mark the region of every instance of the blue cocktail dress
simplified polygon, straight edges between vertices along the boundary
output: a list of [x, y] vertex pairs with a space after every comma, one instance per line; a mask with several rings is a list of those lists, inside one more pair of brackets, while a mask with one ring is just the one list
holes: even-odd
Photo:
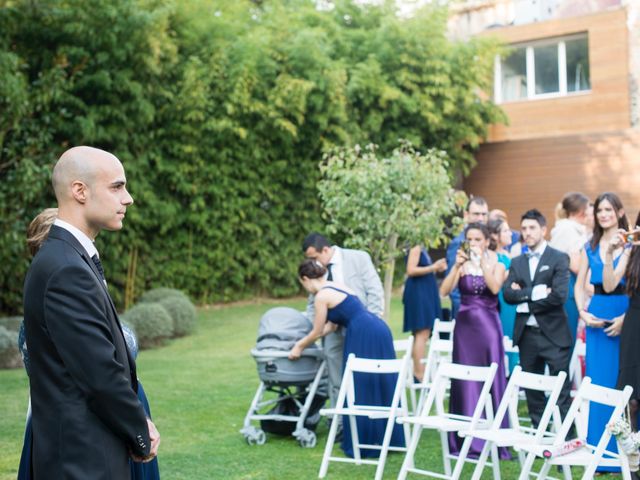
[[[360, 358], [391, 359], [396, 358], [391, 331], [386, 323], [380, 318], [367, 310], [358, 297], [332, 286], [324, 288], [331, 288], [345, 294], [346, 298], [336, 306], [328, 310], [327, 320], [345, 327], [343, 362], [343, 368], [350, 353]], [[355, 399], [356, 403], [362, 405], [390, 405], [393, 398], [398, 374], [377, 374], [357, 373], [354, 375]], [[373, 420], [359, 416], [356, 420], [360, 444], [382, 445], [387, 419]], [[349, 422], [344, 420], [341, 447], [347, 456], [353, 457], [352, 438]], [[397, 424], [394, 428], [390, 444], [392, 446], [404, 446], [404, 437], [401, 425]], [[379, 457], [379, 450], [361, 449], [361, 457]]]

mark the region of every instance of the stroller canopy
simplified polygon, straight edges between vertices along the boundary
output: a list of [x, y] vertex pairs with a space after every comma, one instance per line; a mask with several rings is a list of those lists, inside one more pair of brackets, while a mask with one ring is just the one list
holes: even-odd
[[[312, 326], [304, 314], [299, 311], [289, 307], [277, 307], [269, 310], [263, 315], [260, 321], [257, 340], [256, 349], [261, 350], [272, 350], [287, 351], [291, 349], [297, 341], [306, 336], [310, 331]], [[315, 344], [307, 348], [318, 348]]]

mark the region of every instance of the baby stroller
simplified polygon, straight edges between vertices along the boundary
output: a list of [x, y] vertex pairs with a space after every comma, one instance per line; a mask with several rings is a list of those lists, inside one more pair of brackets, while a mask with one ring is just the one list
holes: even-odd
[[[240, 431], [249, 445], [263, 445], [266, 440], [265, 432], [283, 435], [293, 435], [302, 447], [313, 448], [316, 444], [315, 428], [320, 419], [319, 411], [326, 401], [326, 396], [317, 393], [325, 368], [325, 363], [322, 349], [316, 345], [312, 345], [304, 350], [300, 359], [293, 361], [288, 359], [289, 352], [297, 341], [307, 335], [311, 328], [311, 324], [301, 312], [287, 307], [277, 307], [266, 312], [260, 320], [256, 347], [251, 350], [261, 382], [245, 418], [243, 427]], [[262, 399], [266, 392], [274, 393], [276, 398]], [[252, 425], [251, 421], [260, 421], [260, 428]]]

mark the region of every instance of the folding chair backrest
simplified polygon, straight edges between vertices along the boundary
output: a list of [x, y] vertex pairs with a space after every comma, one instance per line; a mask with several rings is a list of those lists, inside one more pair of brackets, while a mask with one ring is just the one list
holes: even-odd
[[[626, 386], [622, 391], [593, 384], [590, 377], [585, 377], [575, 397], [559, 431], [554, 444], [558, 445], [565, 441], [567, 435], [572, 425], [582, 409], [589, 408], [589, 403], [593, 402], [614, 408], [609, 421], [614, 421], [622, 416], [628, 403], [633, 391], [632, 387]], [[595, 455], [602, 455], [609, 441], [611, 435], [606, 428], [597, 445]]]
[[411, 352], [413, 343], [413, 337], [411, 337], [404, 339], [394, 340], [393, 345], [394, 343], [394, 349], [397, 354], [402, 353], [404, 354], [406, 352]]
[[432, 387], [422, 408], [421, 415], [428, 417], [435, 403], [437, 415], [444, 415], [444, 400], [447, 387], [451, 380], [483, 382], [483, 386], [471, 420], [470, 428], [473, 429], [481, 417], [482, 413], [486, 412], [486, 418], [490, 420], [493, 416], [493, 412], [491, 400], [490, 391], [497, 369], [497, 363], [493, 362], [489, 367], [472, 366], [452, 363], [441, 363], [436, 373]]
[[398, 378], [391, 405], [392, 409], [397, 409], [402, 399], [402, 405], [406, 405], [407, 401], [404, 389], [406, 384], [407, 373], [411, 364], [411, 348], [401, 359], [375, 359], [359, 358], [352, 354], [348, 356], [342, 383], [338, 398], [338, 405], [343, 405], [346, 397], [349, 406], [355, 406], [355, 395], [353, 374], [356, 372], [376, 374], [398, 374]]
[[508, 413], [511, 426], [514, 428], [519, 427], [518, 404], [520, 389], [526, 389], [539, 391], [547, 393], [547, 403], [544, 410], [535, 435], [537, 438], [541, 438], [546, 430], [549, 422], [553, 414], [557, 401], [566, 378], [566, 372], [561, 372], [556, 376], [543, 375], [522, 371], [522, 367], [518, 365], [514, 369], [511, 375], [504, 394], [495, 416], [492, 428], [499, 429], [505, 414]]
[[455, 320], [447, 321], [443, 321], [437, 318], [436, 317], [432, 331], [432, 339], [434, 338], [439, 339], [443, 333], [453, 334], [455, 326]]

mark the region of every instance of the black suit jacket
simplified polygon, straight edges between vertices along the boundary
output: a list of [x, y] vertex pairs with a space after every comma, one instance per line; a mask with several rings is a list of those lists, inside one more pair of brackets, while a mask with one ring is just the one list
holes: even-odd
[[149, 455], [150, 443], [145, 413], [136, 393], [135, 363], [127, 349], [115, 308], [94, 264], [82, 246], [70, 232], [54, 224], [47, 240], [35, 257], [27, 274], [24, 291], [25, 329], [30, 361], [30, 387], [32, 407], [33, 446], [31, 460], [35, 480], [47, 479], [110, 480], [130, 478], [128, 450], [140, 456]]
[[[566, 312], [564, 306], [568, 296], [569, 268], [569, 256], [547, 245], [539, 261], [533, 280], [531, 280], [528, 257], [524, 254], [514, 258], [511, 264], [508, 277], [503, 288], [503, 294], [506, 302], [512, 304], [528, 303], [530, 313], [517, 313], [515, 322], [513, 340], [515, 345], [519, 344], [527, 321], [531, 313], [535, 316], [544, 336], [553, 344], [559, 347], [570, 347], [573, 341], [569, 327]], [[544, 284], [551, 288], [551, 292], [544, 300], [531, 301], [531, 293], [534, 286]], [[515, 282], [520, 285], [521, 290], [513, 290], [510, 285]]]

